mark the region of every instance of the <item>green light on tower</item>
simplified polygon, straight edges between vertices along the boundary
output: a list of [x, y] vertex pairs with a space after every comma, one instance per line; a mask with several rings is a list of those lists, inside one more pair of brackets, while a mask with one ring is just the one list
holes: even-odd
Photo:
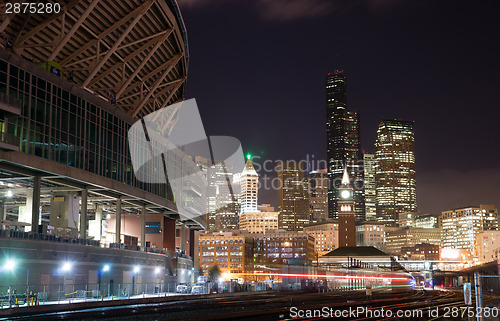
[[249, 152], [246, 156], [247, 160], [249, 160], [253, 157], [252, 156]]

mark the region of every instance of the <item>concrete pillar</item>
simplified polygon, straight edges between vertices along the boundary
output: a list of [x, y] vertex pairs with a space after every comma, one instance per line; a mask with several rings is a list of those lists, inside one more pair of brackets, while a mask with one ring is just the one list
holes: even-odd
[[80, 216], [80, 238], [86, 239], [87, 237], [87, 201], [88, 191], [84, 188], [81, 193], [81, 197]]
[[80, 209], [80, 197], [75, 193], [58, 193], [51, 196], [49, 225], [55, 227], [52, 233], [56, 235], [65, 235], [74, 237], [78, 237], [78, 225]]
[[116, 202], [116, 217], [115, 236], [115, 242], [119, 244], [121, 243], [120, 234], [121, 236], [121, 198], [118, 198]]
[[41, 181], [41, 177], [37, 176], [36, 175], [33, 179], [33, 189], [32, 198], [31, 219], [31, 229], [34, 233], [38, 233], [39, 220], [40, 210], [40, 203]]
[[171, 219], [166, 217], [164, 217], [164, 222], [162, 231], [163, 237], [163, 248], [167, 249], [172, 255], [175, 251], [175, 243], [176, 223], [175, 219]]
[[141, 244], [141, 247], [145, 247], [146, 245], [145, 229], [146, 215], [146, 205], [143, 205], [141, 213], [141, 236], [140, 240]]
[[180, 247], [181, 245], [181, 250], [184, 254], [185, 253], [185, 249], [186, 237], [185, 225], [183, 223], [180, 227], [180, 232], [181, 242]]
[[195, 255], [195, 246], [196, 242], [195, 231], [194, 229], [189, 229], [189, 239], [188, 237], [189, 243], [189, 253], [188, 255], [192, 256], [194, 259]]
[[97, 221], [98, 227], [97, 229], [98, 233], [97, 240], [101, 240], [102, 236], [102, 222], [103, 206], [101, 205], [97, 205], [96, 212], [95, 220]]
[[[7, 206], [4, 204], [3, 203], [0, 209], [0, 213], [2, 214], [2, 220], [6, 220], [7, 218]], [[5, 226], [2, 226], [2, 229], [5, 229]]]

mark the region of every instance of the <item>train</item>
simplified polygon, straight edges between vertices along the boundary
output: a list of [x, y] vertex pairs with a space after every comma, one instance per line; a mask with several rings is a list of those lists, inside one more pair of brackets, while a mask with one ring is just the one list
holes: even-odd
[[336, 291], [363, 290], [369, 287], [375, 292], [391, 292], [395, 293], [412, 291], [416, 284], [414, 277], [409, 273], [405, 271], [380, 271], [358, 268], [345, 269], [341, 268], [328, 271], [319, 271], [317, 275], [310, 275], [301, 279], [301, 288], [305, 290]]
[[369, 287], [374, 292], [408, 292], [412, 291], [416, 284], [414, 277], [409, 273], [403, 270], [396, 271], [382, 270], [374, 270], [359, 268], [337, 268], [326, 271], [319, 271], [313, 274], [299, 273], [244, 273], [248, 275], [258, 276], [262, 278], [267, 277], [274, 279], [280, 278], [283, 284], [295, 287], [300, 284], [301, 289], [307, 291], [340, 291], [363, 290]]

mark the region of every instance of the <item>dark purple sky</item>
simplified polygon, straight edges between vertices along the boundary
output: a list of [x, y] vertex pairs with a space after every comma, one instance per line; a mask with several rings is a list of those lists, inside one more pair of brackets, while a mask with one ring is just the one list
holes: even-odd
[[[435, 213], [458, 206], [484, 203], [500, 205], [500, 63], [498, 1], [434, 1], [368, 0], [364, 1], [316, 0], [179, 0], [188, 33], [190, 52], [187, 98], [196, 98], [204, 121], [207, 134], [235, 136], [241, 141], [245, 152], [262, 155], [264, 159], [305, 159], [306, 155], [319, 159], [326, 159], [325, 104], [324, 81], [327, 73], [342, 68], [348, 77], [348, 107], [360, 111], [363, 149], [372, 153], [378, 121], [383, 118], [398, 118], [416, 121], [417, 194], [419, 211]], [[276, 205], [276, 191], [261, 191], [259, 202], [270, 202]]]

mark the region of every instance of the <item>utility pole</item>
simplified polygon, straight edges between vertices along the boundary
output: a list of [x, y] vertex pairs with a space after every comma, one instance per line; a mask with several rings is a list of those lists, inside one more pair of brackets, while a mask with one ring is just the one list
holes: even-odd
[[481, 286], [481, 282], [480, 280], [481, 278], [478, 272], [475, 272], [474, 275], [475, 292], [476, 306], [476, 311], [481, 311], [481, 313], [477, 313], [477, 321], [482, 321], [482, 299]]

